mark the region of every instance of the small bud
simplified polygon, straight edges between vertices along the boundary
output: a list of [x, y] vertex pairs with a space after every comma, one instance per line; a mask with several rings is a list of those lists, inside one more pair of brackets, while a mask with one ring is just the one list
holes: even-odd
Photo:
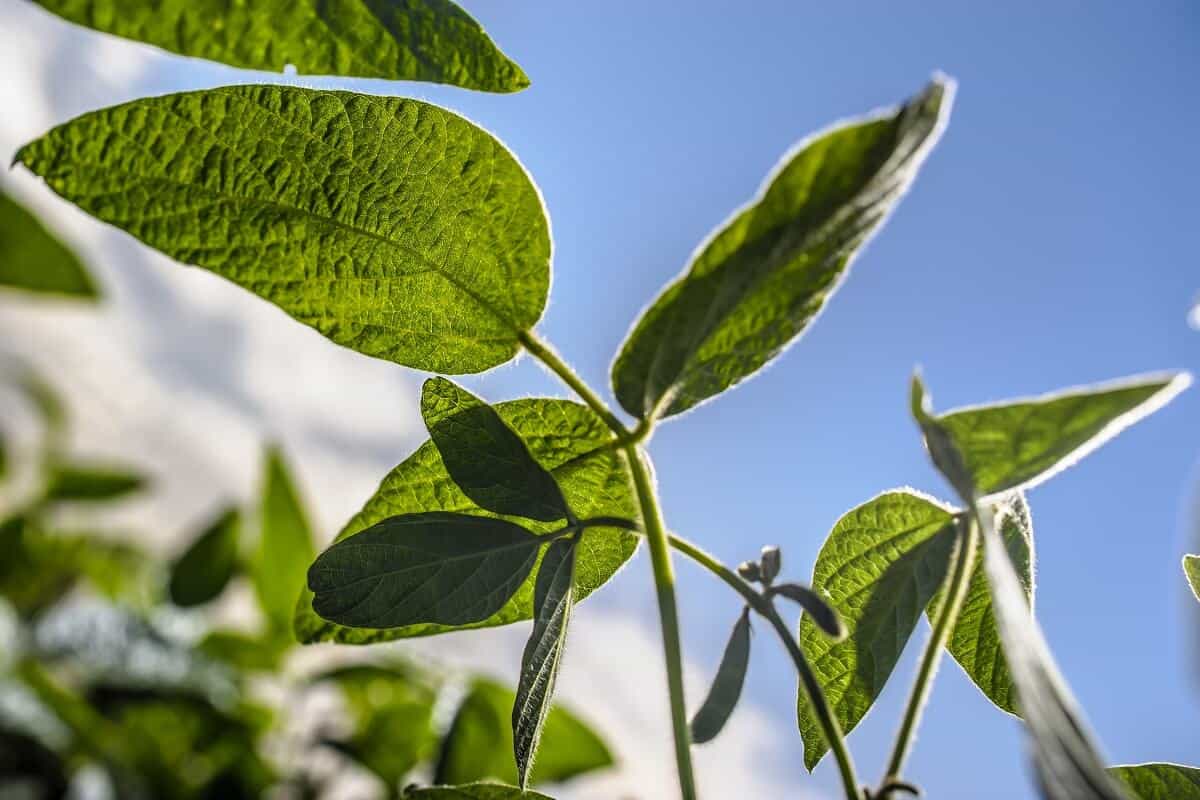
[[747, 581], [754, 582], [761, 581], [762, 578], [760, 566], [757, 562], [745, 561], [740, 564], [737, 568], [738, 574]]
[[767, 584], [771, 583], [779, 574], [781, 569], [781, 550], [776, 546], [767, 546], [762, 549], [760, 562], [763, 582]]

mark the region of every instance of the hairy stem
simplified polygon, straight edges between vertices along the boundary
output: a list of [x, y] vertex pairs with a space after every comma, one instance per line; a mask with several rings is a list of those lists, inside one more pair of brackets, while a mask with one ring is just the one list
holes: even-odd
[[905, 711], [883, 782], [885, 784], [899, 780], [930, 691], [936, 671], [950, 634], [957, 620], [969, 586], [978, 547], [979, 534], [977, 522], [972, 517], [959, 537], [952, 574], [946, 586], [946, 593], [933, 625], [932, 631], [922, 656], [920, 666]]
[[607, 406], [596, 394], [553, 349], [548, 343], [542, 341], [530, 331], [522, 331], [517, 335], [523, 347], [561, 380], [600, 417], [619, 438], [627, 439], [632, 437], [632, 432], [611, 412]]

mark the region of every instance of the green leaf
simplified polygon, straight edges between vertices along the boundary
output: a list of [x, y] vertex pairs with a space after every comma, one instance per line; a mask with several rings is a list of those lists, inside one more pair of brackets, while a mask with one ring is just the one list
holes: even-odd
[[[440, 784], [461, 784], [488, 778], [515, 784], [517, 780], [511, 722], [511, 712], [517, 697], [511, 690], [486, 680], [477, 680], [458, 710], [444, 741], [434, 772], [434, 782]], [[531, 784], [559, 783], [584, 773], [611, 766], [614, 759], [600, 737], [583, 722], [560, 706], [553, 706], [546, 719], [541, 744], [531, 775]]]
[[477, 22], [450, 0], [341, 0], [337, 2], [258, 0], [248, 4], [217, 0], [36, 0], [42, 7], [77, 24], [163, 48], [174, 53], [222, 62], [237, 67], [274, 72], [292, 64], [300, 73], [435, 82], [494, 92], [514, 92], [530, 85], [523, 71], [500, 51]]
[[612, 368], [614, 390], [624, 410], [641, 419], [679, 414], [740, 382], [766, 365], [802, 333], [840, 285], [856, 253], [882, 223], [910, 185], [948, 119], [954, 85], [940, 77], [899, 108], [836, 126], [795, 146], [772, 173], [759, 195], [703, 244], [682, 276], [666, 289], [637, 322]]
[[1112, 767], [1108, 771], [1124, 784], [1138, 800], [1200, 800], [1200, 769], [1181, 765], [1166, 763], [1149, 763], [1145, 764]]
[[741, 695], [749, 661], [751, 628], [748, 606], [742, 612], [734, 627], [725, 649], [715, 678], [704, 702], [690, 722], [690, 736], [693, 744], [702, 744], [712, 740], [718, 735], [731, 715]]
[[80, 116], [21, 149], [16, 157], [60, 195], [179, 261], [209, 269], [254, 292], [343, 346], [419, 369], [447, 373], [479, 372], [508, 361], [519, 350], [519, 334], [535, 325], [544, 308], [549, 286], [551, 242], [540, 194], [520, 164], [494, 137], [461, 117], [419, 100], [262, 85], [231, 87], [144, 99]]
[[573, 590], [577, 539], [557, 540], [548, 547], [540, 565], [535, 587], [535, 612], [533, 629], [523, 653], [520, 678], [512, 713], [514, 752], [520, 786], [527, 789], [531, 768], [537, 753], [544, 726], [550, 711], [573, 606]]
[[293, 613], [293, 600], [297, 586], [302, 586], [315, 553], [312, 532], [297, 488], [281, 452], [271, 447], [266, 456], [259, 513], [260, 534], [258, 550], [252, 569], [252, 578], [258, 600], [273, 630], [283, 632], [289, 629]]
[[103, 466], [63, 465], [54, 467], [46, 493], [46, 500], [52, 502], [101, 502], [118, 499], [143, 489], [146, 483], [143, 477], [119, 468]]
[[1190, 385], [1191, 379], [1187, 372], [1133, 377], [1115, 382], [1062, 391], [1026, 400], [1012, 400], [947, 412], [934, 418], [958, 451], [979, 495], [985, 496], [1039, 484], [1116, 436], [1120, 431], [1156, 411]]
[[507, 426], [493, 408], [447, 379], [436, 377], [426, 381], [422, 390], [421, 410], [426, 426], [448, 472], [463, 493], [482, 508], [501, 514], [520, 516], [543, 521], [561, 520], [569, 515], [565, 500], [553, 476], [534, 460], [523, 440]]
[[[1010, 714], [1018, 715], [1016, 694], [997, 628], [981, 552], [955, 625], [946, 647], [970, 678], [997, 707]], [[995, 512], [999, 531], [1017, 574], [1028, 607], [1032, 608], [1034, 599], [1034, 554], [1032, 522], [1028, 506], [1022, 494], [1016, 494], [1008, 502], [998, 505]], [[927, 609], [931, 624], [936, 617], [942, 594], [940, 590]]]
[[99, 296], [97, 288], [76, 256], [56, 238], [28, 211], [0, 191], [0, 287], [15, 288], [31, 292], [62, 295], [93, 299]]
[[445, 625], [465, 625], [485, 620], [503, 607], [530, 574], [544, 540], [516, 524], [500, 519], [442, 512], [429, 512], [390, 518], [332, 546], [319, 556], [308, 572], [308, 586], [314, 594], [313, 608], [321, 618], [346, 626], [368, 628], [392, 628], [429, 623]]
[[547, 796], [534, 791], [524, 791], [516, 787], [485, 783], [479, 783], [457, 786], [444, 786], [410, 789], [404, 793], [403, 798], [414, 800], [553, 800]]
[[[837, 612], [849, 635], [835, 643], [806, 614], [800, 622], [800, 642], [843, 730], [849, 733], [865, 715], [882, 690], [926, 606], [944, 582], [955, 540], [953, 512], [929, 499], [908, 491], [888, 491], [846, 513], [835, 525], [818, 556], [811, 585]], [[805, 765], [810, 771], [828, 750], [821, 728], [803, 691], [798, 696], [798, 722], [805, 748]]]
[[[495, 408], [503, 421], [522, 438], [536, 461], [553, 474], [568, 502], [580, 518], [606, 516], [632, 519], [638, 516], [627, 467], [610, 430], [589, 408], [566, 400], [524, 399], [497, 404]], [[465, 496], [447, 472], [435, 445], [428, 441], [384, 478], [376, 493], [338, 535], [340, 542], [383, 520], [398, 515], [440, 511], [492, 516]], [[641, 537], [615, 528], [588, 528], [581, 536], [577, 558], [574, 596], [577, 603], [606, 582], [635, 552]], [[425, 625], [381, 631], [352, 629], [327, 623], [313, 613], [311, 593], [306, 592], [298, 599], [295, 634], [300, 642], [330, 641], [361, 644], [446, 632], [456, 627]], [[494, 616], [468, 627], [491, 627], [533, 617], [534, 580], [530, 577]], [[521, 525], [541, 535], [561, 527], [557, 524], [521, 520]], [[505, 755], [511, 763], [511, 749]]]
[[1200, 601], [1200, 555], [1189, 555], [1183, 557], [1182, 564], [1185, 575], [1194, 595]]
[[1018, 705], [1032, 741], [1031, 751], [1043, 796], [1049, 800], [1122, 800], [1128, 796], [1106, 772], [1089, 728], [1070, 691], [1055, 664], [1040, 629], [1031, 612], [1026, 595], [1005, 543], [995, 528], [991, 515], [980, 514], [984, 546], [984, 559], [995, 619], [1018, 698]]
[[251, 672], [271, 672], [277, 669], [291, 641], [277, 635], [250, 634], [232, 630], [217, 630], [209, 633], [198, 643], [197, 650], [206, 657], [226, 664], [240, 671]]
[[241, 524], [240, 515], [236, 508], [229, 508], [222, 512], [191, 544], [171, 566], [168, 591], [172, 602], [179, 606], [186, 607], [204, 604], [218, 597], [236, 572]]
[[799, 604], [814, 624], [828, 636], [837, 641], [845, 638], [846, 630], [837, 613], [824, 598], [809, 587], [794, 583], [785, 583], [771, 587], [771, 593], [785, 597]]

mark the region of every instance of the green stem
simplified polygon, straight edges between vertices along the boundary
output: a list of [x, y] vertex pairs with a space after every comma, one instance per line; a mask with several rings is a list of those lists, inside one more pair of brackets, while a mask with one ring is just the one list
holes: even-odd
[[523, 331], [518, 334], [518, 339], [528, 352], [543, 364], [577, 394], [609, 427], [621, 439], [630, 439], [633, 434], [609, 409], [606, 405], [595, 393], [553, 349], [549, 344], [542, 341], [531, 331]]
[[635, 444], [629, 444], [625, 449], [638, 498], [646, 537], [650, 553], [657, 593], [665, 657], [677, 769], [683, 800], [695, 800], [696, 794], [690, 751], [690, 736], [684, 694], [680, 634], [669, 545], [652, 479], [641, 452]]
[[957, 620], [969, 586], [974, 566], [979, 536], [976, 520], [970, 519], [963, 534], [959, 538], [952, 574], [947, 586], [946, 594], [933, 625], [932, 632], [924, 650], [919, 668], [895, 743], [884, 780], [884, 784], [899, 780], [930, 691], [936, 671], [950, 634]]

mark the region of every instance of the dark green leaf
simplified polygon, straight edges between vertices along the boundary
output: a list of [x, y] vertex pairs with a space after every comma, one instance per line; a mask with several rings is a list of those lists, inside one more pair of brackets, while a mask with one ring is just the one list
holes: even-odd
[[1200, 555], [1184, 555], [1182, 563], [1185, 575], [1194, 595], [1200, 601]]
[[221, 0], [35, 0], [39, 5], [77, 24], [163, 48], [174, 53], [213, 60], [243, 68], [278, 71], [291, 64], [301, 73], [435, 82], [494, 92], [514, 92], [530, 85], [523, 71], [500, 51], [477, 22], [450, 0], [338, 0], [332, 3], [315, 0], [255, 0], [251, 3], [231, 3]]
[[219, 596], [236, 571], [241, 523], [239, 511], [235, 508], [229, 508], [220, 514], [191, 544], [172, 565], [169, 583], [169, 595], [174, 604], [185, 607], [204, 604]]
[[519, 516], [544, 521], [560, 520], [568, 516], [565, 500], [553, 476], [534, 460], [523, 440], [505, 424], [493, 408], [447, 379], [436, 377], [426, 381], [423, 387], [421, 409], [426, 426], [448, 472], [463, 493], [482, 508], [500, 514]]
[[485, 620], [503, 607], [530, 574], [544, 541], [520, 526], [502, 519], [441, 512], [431, 512], [392, 517], [332, 546], [319, 556], [308, 572], [308, 587], [314, 592], [313, 609], [324, 619], [350, 627], [391, 628], [427, 623], [447, 625], [465, 625]]
[[[1018, 714], [1015, 690], [998, 632], [981, 551], [956, 623], [947, 645], [949, 651], [971, 679], [996, 706], [1011, 714]], [[1034, 597], [1034, 556], [1032, 523], [1028, 506], [1023, 495], [1019, 493], [996, 507], [997, 525], [1017, 574], [1028, 606], [1032, 609]], [[930, 603], [927, 612], [931, 623], [936, 617], [942, 595], [940, 591]]]
[[712, 740], [720, 733], [737, 704], [743, 687], [749, 660], [751, 631], [749, 608], [745, 608], [737, 621], [725, 649], [716, 675], [705, 701], [690, 722], [690, 734], [693, 744], [702, 744]]
[[982, 513], [981, 519], [985, 556], [984, 560], [996, 623], [1017, 694], [1018, 705], [1032, 741], [1031, 749], [1040, 786], [1047, 800], [1123, 800], [1127, 796], [1107, 773], [1087, 725], [1069, 689], [1057, 669], [1041, 631], [1031, 612], [1026, 595], [1005, 543], [995, 528], [990, 514]]
[[103, 466], [63, 465], [54, 468], [46, 493], [46, 500], [53, 502], [61, 501], [74, 502], [78, 501], [99, 502], [118, 499], [142, 489], [145, 485], [145, 478], [119, 468]]
[[773, 587], [774, 593], [787, 598], [799, 604], [817, 627], [836, 641], [845, 638], [846, 630], [836, 612], [825, 599], [808, 587], [800, 584], [792, 583], [785, 583]]
[[493, 784], [478, 783], [458, 786], [445, 786], [411, 789], [405, 792], [402, 798], [414, 800], [553, 800], [547, 796], [534, 791], [523, 791], [516, 787]]
[[[510, 713], [517, 698], [512, 691], [489, 681], [475, 682], [459, 709], [446, 736], [434, 773], [434, 783], [460, 784], [489, 778], [515, 784], [517, 780]], [[541, 745], [531, 775], [531, 784], [559, 783], [584, 773], [613, 765], [612, 756], [602, 740], [583, 722], [560, 706], [554, 706], [546, 718]]]
[[1166, 763], [1149, 763], [1145, 764], [1113, 767], [1108, 771], [1122, 782], [1137, 800], [1200, 800], [1200, 769], [1181, 765]]
[[1026, 400], [1014, 400], [951, 411], [936, 417], [936, 423], [957, 449], [979, 495], [989, 495], [1039, 484], [1117, 435], [1123, 429], [1161, 408], [1189, 385], [1192, 379], [1185, 372], [1162, 375], [1140, 376], [1112, 383], [1067, 390]]
[[854, 256], [884, 220], [908, 188], [944, 126], [951, 104], [952, 84], [938, 78], [921, 93], [897, 109], [837, 126], [805, 141], [783, 158], [756, 199], [739, 212], [701, 247], [682, 277], [670, 285], [640, 318], [611, 370], [616, 396], [626, 411], [642, 419], [678, 414], [727, 389], [761, 369], [806, 330], [841, 283]]
[[535, 325], [544, 308], [549, 285], [551, 243], [540, 194], [516, 159], [490, 134], [448, 111], [416, 100], [278, 86], [240, 86], [144, 99], [80, 116], [21, 149], [16, 157], [62, 196], [180, 261], [209, 269], [262, 296], [340, 344], [366, 354], [429, 371], [452, 373], [478, 372], [508, 361], [519, 350], [519, 334]]
[[[524, 399], [495, 405], [500, 418], [522, 438], [537, 462], [554, 475], [569, 504], [581, 518], [600, 517], [637, 518], [637, 508], [631, 489], [627, 466], [607, 426], [588, 408], [566, 400]], [[428, 441], [386, 477], [376, 493], [338, 536], [340, 542], [385, 519], [398, 515], [437, 511], [491, 515], [472, 502], [451, 479], [434, 444]], [[582, 534], [577, 558], [574, 596], [577, 603], [606, 582], [635, 552], [641, 537], [615, 528], [589, 529]], [[296, 637], [303, 642], [330, 640], [354, 645], [446, 632], [454, 627], [424, 625], [381, 631], [353, 629], [324, 622], [311, 609], [312, 594], [307, 592], [299, 599], [295, 623]], [[533, 616], [534, 582], [532, 576], [494, 616], [468, 627], [489, 627], [529, 619]], [[538, 534], [550, 533], [561, 525], [521, 520], [521, 524]], [[511, 763], [511, 749], [505, 753]]]
[[293, 599], [298, 588], [304, 585], [308, 569], [315, 555], [312, 532], [297, 488], [281, 452], [273, 447], [266, 456], [259, 515], [260, 533], [258, 550], [252, 569], [252, 577], [258, 600], [273, 630], [280, 632], [289, 630], [293, 614]]
[[573, 606], [573, 592], [577, 539], [557, 540], [548, 547], [540, 565], [535, 590], [533, 630], [523, 653], [520, 678], [512, 714], [514, 753], [520, 786], [526, 789], [547, 716], [550, 711]]
[[0, 191], [0, 287], [13, 288], [34, 292], [72, 296], [82, 298], [97, 298], [98, 292], [93, 282], [75, 255], [39, 223], [36, 218], [4, 193]]
[[[807, 614], [800, 622], [800, 643], [822, 685], [833, 713], [847, 733], [863, 718], [883, 688], [927, 604], [944, 582], [955, 540], [953, 512], [931, 500], [907, 491], [889, 491], [846, 513], [834, 526], [818, 556], [811, 584], [813, 590], [825, 598], [841, 618], [848, 635], [840, 643], [830, 639]], [[798, 723], [805, 746], [805, 766], [811, 770], [828, 749], [822, 730], [803, 692], [798, 693]]]

